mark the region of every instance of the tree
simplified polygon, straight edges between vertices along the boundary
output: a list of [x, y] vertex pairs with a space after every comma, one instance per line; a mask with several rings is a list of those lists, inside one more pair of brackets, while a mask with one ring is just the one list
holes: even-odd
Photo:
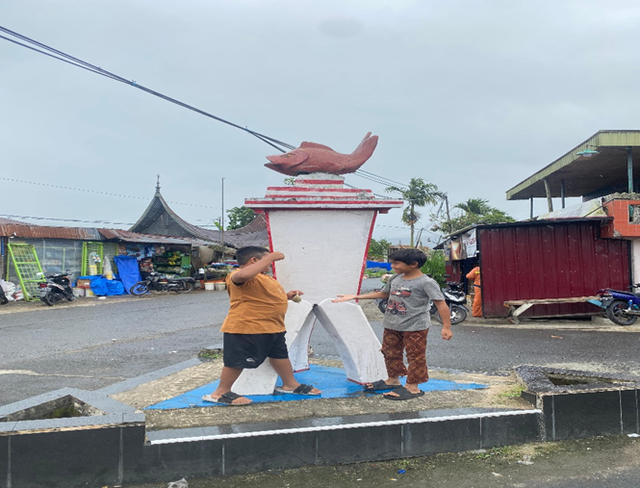
[[372, 238], [369, 247], [367, 255], [369, 259], [374, 260], [386, 260], [388, 255], [388, 250], [392, 243], [385, 239], [376, 240]]
[[482, 215], [491, 212], [493, 208], [488, 205], [488, 201], [484, 199], [478, 198], [471, 198], [465, 202], [454, 205], [454, 208], [458, 208], [462, 210], [467, 214]]
[[444, 250], [437, 250], [431, 249], [426, 252], [427, 259], [421, 270], [423, 273], [428, 275], [436, 281], [437, 281], [442, 288], [446, 285], [446, 280], [445, 275], [446, 271]]
[[227, 230], [232, 230], [237, 229], [243, 227], [247, 225], [253, 221], [256, 215], [254, 211], [247, 207], [241, 206], [243, 207], [235, 207], [228, 210], [227, 213], [229, 220], [229, 225], [227, 226]]
[[488, 200], [479, 198], [472, 198], [464, 202], [456, 204], [453, 208], [462, 211], [455, 214], [449, 219], [436, 216], [431, 216], [435, 224], [432, 230], [441, 232], [445, 234], [451, 234], [464, 228], [476, 224], [491, 224], [509, 222], [514, 222], [515, 220], [503, 211], [489, 205]]
[[386, 188], [386, 192], [398, 192], [407, 203], [406, 207], [403, 210], [402, 220], [405, 224], [410, 226], [411, 231], [410, 238], [410, 246], [414, 247], [414, 231], [415, 225], [420, 218], [420, 214], [416, 212], [415, 207], [423, 207], [427, 205], [435, 205], [444, 195], [440, 192], [435, 184], [425, 182], [422, 178], [412, 178], [408, 186], [404, 188], [393, 186]]

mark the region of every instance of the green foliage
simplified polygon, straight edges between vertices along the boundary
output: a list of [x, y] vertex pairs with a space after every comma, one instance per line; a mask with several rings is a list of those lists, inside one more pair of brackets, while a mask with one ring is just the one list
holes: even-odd
[[444, 287], [446, 283], [445, 272], [445, 256], [443, 250], [430, 250], [426, 252], [427, 260], [421, 269], [423, 273], [428, 275], [438, 282], [441, 287]]
[[499, 394], [499, 396], [506, 398], [520, 398], [523, 391], [525, 391], [525, 387], [521, 385], [517, 385], [510, 389]]
[[285, 178], [283, 181], [285, 185], [292, 186], [295, 184], [295, 177], [292, 176]]
[[432, 230], [441, 232], [445, 234], [450, 234], [467, 227], [476, 224], [492, 224], [508, 222], [515, 222], [515, 220], [503, 211], [489, 205], [487, 200], [479, 198], [473, 198], [457, 204], [452, 208], [461, 210], [449, 220], [432, 216], [434, 223]]
[[253, 221], [256, 215], [254, 211], [247, 207], [241, 206], [243, 207], [235, 207], [228, 210], [227, 213], [229, 220], [228, 230], [238, 229], [247, 225]]
[[365, 276], [368, 278], [379, 278], [388, 273], [390, 272], [385, 269], [381, 268], [368, 268], [366, 269], [365, 270]]
[[410, 245], [414, 247], [414, 226], [422, 216], [414, 208], [430, 205], [435, 205], [444, 196], [435, 184], [425, 182], [422, 178], [412, 178], [407, 188], [392, 186], [386, 188], [386, 192], [395, 192], [400, 193], [402, 197], [407, 203], [406, 207], [403, 209], [402, 222], [411, 227], [411, 234]]
[[369, 247], [367, 257], [371, 260], [386, 260], [388, 255], [388, 250], [392, 243], [385, 239], [376, 240], [372, 238]]

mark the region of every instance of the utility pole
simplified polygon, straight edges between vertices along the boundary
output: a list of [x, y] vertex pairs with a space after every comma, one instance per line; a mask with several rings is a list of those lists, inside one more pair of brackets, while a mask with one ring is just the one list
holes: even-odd
[[445, 193], [444, 196], [445, 205], [447, 218], [447, 222], [451, 220], [450, 216], [449, 203], [448, 198], [448, 194]]

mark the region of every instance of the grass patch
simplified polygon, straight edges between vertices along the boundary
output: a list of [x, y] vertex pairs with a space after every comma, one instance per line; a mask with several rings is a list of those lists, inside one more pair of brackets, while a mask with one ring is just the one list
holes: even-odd
[[222, 349], [216, 348], [203, 348], [198, 353], [197, 357], [202, 360], [211, 360], [218, 359], [222, 357]]

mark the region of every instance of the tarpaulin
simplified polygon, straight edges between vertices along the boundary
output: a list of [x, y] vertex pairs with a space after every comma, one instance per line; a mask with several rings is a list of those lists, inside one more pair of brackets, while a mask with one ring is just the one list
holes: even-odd
[[115, 256], [114, 260], [118, 268], [118, 274], [123, 285], [126, 293], [129, 293], [130, 288], [138, 282], [141, 281], [141, 277], [137, 258], [132, 256]]
[[391, 271], [391, 264], [389, 263], [371, 261], [367, 261], [366, 268], [379, 268]]

